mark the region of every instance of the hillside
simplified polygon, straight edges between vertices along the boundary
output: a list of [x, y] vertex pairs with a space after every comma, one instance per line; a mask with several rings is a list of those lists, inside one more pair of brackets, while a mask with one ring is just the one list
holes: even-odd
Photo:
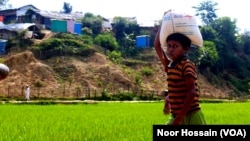
[[[33, 53], [28, 49], [25, 51], [12, 52], [5, 56], [3, 56], [4, 63], [9, 66], [10, 70], [8, 77], [0, 82], [0, 95], [12, 97], [23, 97], [24, 93], [24, 86], [28, 84], [33, 92], [33, 96], [39, 94], [40, 97], [57, 97], [59, 98], [63, 96], [68, 97], [75, 97], [77, 92], [82, 93], [89, 91], [94, 91], [99, 94], [105, 89], [112, 93], [126, 90], [127, 91], [134, 91], [143, 90], [147, 93], [161, 94], [166, 88], [166, 76], [163, 71], [162, 65], [158, 59], [155, 50], [153, 49], [145, 49], [143, 52], [143, 56], [139, 59], [125, 58], [121, 64], [116, 64], [111, 61], [103, 54], [99, 52], [94, 53], [92, 56], [84, 57], [74, 56], [63, 56], [50, 58], [46, 60], [38, 60]], [[224, 97], [228, 91], [229, 88], [215, 87], [209, 83], [205, 77], [199, 74], [199, 81], [201, 97]], [[44, 30], [45, 35], [42, 40], [34, 40], [36, 45], [45, 40], [50, 39], [55, 34], [50, 31]], [[146, 75], [142, 72], [146, 68], [150, 68], [151, 74]]]
[[[54, 96], [62, 97], [62, 89], [66, 87], [74, 90], [78, 88], [87, 89], [85, 88], [95, 89], [100, 93], [104, 88], [110, 90], [134, 90], [139, 87], [144, 90], [151, 91], [156, 91], [159, 95], [166, 87], [166, 77], [162, 71], [162, 67], [156, 56], [153, 49], [149, 51], [149, 52], [154, 54], [152, 59], [148, 59], [151, 61], [140, 61], [135, 65], [132, 66], [120, 65], [115, 64], [106, 58], [106, 56], [100, 53], [96, 53], [88, 57], [72, 57], [68, 56], [56, 57], [45, 60], [39, 60], [35, 58], [32, 52], [28, 51], [8, 55], [4, 56], [5, 64], [9, 66], [10, 72], [8, 77], [0, 82], [0, 94], [5, 95], [18, 96], [22, 96], [23, 88], [28, 83], [34, 91], [37, 89], [34, 85], [38, 82], [42, 83], [42, 87], [40, 91], [42, 97], [48, 97], [52, 91]], [[202, 97], [224, 97], [225, 89], [213, 87], [202, 75], [199, 75], [200, 88]], [[143, 67], [148, 67], [152, 69], [153, 73], [149, 76], [140, 75]], [[135, 80], [140, 76], [140, 84]], [[74, 93], [69, 93], [68, 97], [72, 97]]]

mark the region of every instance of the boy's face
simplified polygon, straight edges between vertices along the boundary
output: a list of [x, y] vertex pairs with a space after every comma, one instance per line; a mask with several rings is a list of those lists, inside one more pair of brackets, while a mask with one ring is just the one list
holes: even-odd
[[173, 40], [169, 40], [167, 43], [167, 53], [168, 57], [172, 60], [175, 60], [181, 57], [187, 53], [187, 50], [185, 49], [184, 48], [178, 41]]

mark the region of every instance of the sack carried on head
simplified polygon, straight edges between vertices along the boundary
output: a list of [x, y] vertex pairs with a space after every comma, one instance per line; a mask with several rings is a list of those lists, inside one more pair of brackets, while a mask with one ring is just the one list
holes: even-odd
[[193, 46], [194, 45], [200, 47], [204, 46], [203, 45], [203, 41], [202, 36], [200, 32], [199, 27], [195, 18], [195, 17], [185, 13], [180, 13], [170, 10], [166, 12], [163, 17], [162, 22], [160, 34], [160, 42], [163, 49], [167, 46], [166, 39], [170, 34], [178, 32], [179, 33], [181, 33], [187, 36], [191, 41]]

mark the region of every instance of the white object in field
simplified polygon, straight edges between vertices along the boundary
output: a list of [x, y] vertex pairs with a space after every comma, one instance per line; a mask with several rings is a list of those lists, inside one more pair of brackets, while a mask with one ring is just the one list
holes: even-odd
[[162, 48], [166, 51], [167, 44], [166, 41], [167, 36], [168, 36], [173, 33], [181, 33], [185, 35], [191, 40], [193, 46], [194, 45], [200, 47], [204, 46], [203, 45], [203, 39], [201, 34], [195, 17], [191, 15], [187, 14], [183, 12], [177, 12], [173, 10], [168, 10], [164, 15], [162, 19], [162, 22], [160, 34], [160, 41]]
[[25, 94], [26, 100], [30, 100], [30, 89], [29, 85], [26, 85], [26, 96]]
[[6, 78], [9, 73], [9, 67], [7, 65], [0, 63], [0, 79], [2, 79]]

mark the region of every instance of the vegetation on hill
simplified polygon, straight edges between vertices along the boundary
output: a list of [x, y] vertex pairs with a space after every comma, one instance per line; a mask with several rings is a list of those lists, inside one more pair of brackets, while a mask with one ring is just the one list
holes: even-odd
[[237, 96], [242, 95], [249, 95], [249, 91], [250, 71], [250, 66], [248, 62], [250, 61], [249, 52], [249, 40], [250, 35], [248, 30], [243, 33], [240, 32], [236, 26], [236, 20], [229, 17], [217, 17], [216, 10], [217, 3], [210, 0], [205, 1], [201, 2], [199, 6], [195, 7], [198, 16], [200, 16], [202, 20], [204, 25], [200, 28], [203, 38], [205, 42], [204, 47], [204, 53], [200, 55], [199, 68], [200, 72], [209, 80], [209, 82], [216, 86], [221, 86], [222, 82], [233, 90]]
[[[90, 36], [83, 35], [81, 36], [65, 33], [60, 33], [52, 35], [52, 37], [42, 41], [38, 44], [32, 46], [19, 53], [10, 52], [11, 55], [6, 56], [4, 62], [9, 66], [11, 71], [7, 79], [0, 82], [1, 90], [0, 94], [7, 94], [12, 97], [17, 97], [22, 95], [23, 88], [26, 84], [30, 84], [33, 96], [40, 97], [79, 97], [83, 92], [85, 95], [86, 88], [90, 91], [94, 90], [100, 95], [105, 96], [105, 100], [112, 98], [108, 97], [110, 93], [115, 93], [116, 97], [111, 97], [115, 100], [118, 95], [120, 99], [132, 99], [139, 94], [140, 99], [146, 99], [140, 94], [145, 94], [149, 96], [153, 99], [153, 95], [161, 94], [166, 87], [166, 76], [163, 72], [162, 66], [158, 60], [154, 48], [137, 49], [138, 51], [137, 56], [131, 57], [124, 57], [121, 51], [117, 50], [111, 51], [101, 46], [94, 45], [95, 40]], [[207, 83], [205, 78], [199, 77], [202, 89], [201, 88], [202, 97], [225, 97], [224, 93], [218, 89]], [[123, 93], [127, 91], [129, 93]]]

